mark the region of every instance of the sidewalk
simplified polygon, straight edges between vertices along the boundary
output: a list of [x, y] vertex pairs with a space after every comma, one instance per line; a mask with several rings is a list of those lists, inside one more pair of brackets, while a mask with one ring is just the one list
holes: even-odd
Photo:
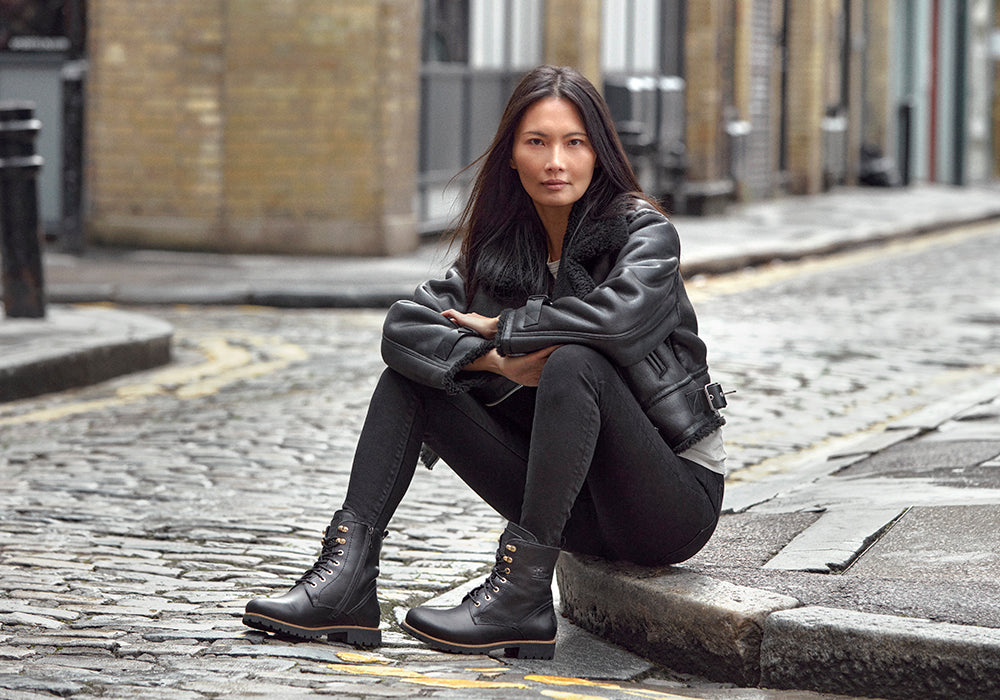
[[[253, 304], [294, 307], [381, 307], [408, 296], [419, 283], [444, 271], [456, 252], [428, 243], [412, 254], [389, 258], [348, 258], [227, 255], [154, 251], [89, 251], [82, 258], [53, 253], [46, 256], [46, 283], [50, 301], [57, 303], [106, 301], [124, 304]], [[733, 208], [722, 217], [674, 217], [682, 242], [682, 270], [685, 275], [726, 272], [775, 260], [799, 259], [959, 224], [1000, 217], [1000, 188], [956, 188], [937, 186], [916, 186], [905, 189], [847, 189], [810, 197], [790, 197]]]
[[[729, 486], [719, 530], [706, 550], [683, 565], [658, 572], [563, 556], [558, 577], [564, 612], [575, 622], [657, 662], [717, 679], [743, 684], [898, 697], [1000, 697], [1000, 559], [997, 530], [1000, 519], [1000, 382], [990, 379], [980, 389], [891, 426], [866, 445], [833, 445], [781, 474]], [[86, 301], [128, 304], [261, 304], [277, 306], [379, 307], [409, 295], [418, 283], [444, 270], [448, 256], [429, 245], [412, 254], [389, 259], [260, 257], [145, 251], [89, 251], [82, 258], [53, 253], [46, 256], [46, 279], [51, 305], [46, 320], [0, 320], [0, 401], [102, 379], [168, 361], [170, 327], [132, 311], [69, 304]], [[725, 217], [674, 219], [682, 238], [684, 274], [718, 273], [779, 259], [798, 259], [960, 224], [1000, 218], [1000, 190], [920, 186], [902, 190], [852, 189], [814, 197], [780, 199], [731, 210]], [[61, 378], [59, 367], [74, 367], [72, 382]]]
[[564, 614], [583, 627], [663, 665], [741, 684], [893, 698], [1000, 698], [1000, 552], [997, 529], [1000, 519], [1000, 380], [993, 378], [977, 390], [898, 421], [859, 445], [838, 445], [804, 459], [777, 476], [728, 486], [722, 519], [712, 541], [699, 555], [679, 566], [657, 571], [564, 555], [557, 570]]

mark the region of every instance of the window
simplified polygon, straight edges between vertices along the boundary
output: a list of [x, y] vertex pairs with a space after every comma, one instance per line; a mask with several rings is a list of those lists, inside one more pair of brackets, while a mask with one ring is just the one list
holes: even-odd
[[465, 199], [471, 172], [452, 178], [488, 147], [505, 104], [515, 84], [526, 70], [541, 62], [543, 53], [544, 0], [424, 0], [423, 61], [421, 72], [421, 125], [417, 206], [423, 231], [433, 232], [447, 225]]
[[424, 63], [453, 63], [466, 64], [469, 59], [469, 0], [424, 0], [422, 59]]
[[602, 7], [602, 67], [606, 73], [624, 75], [646, 75], [683, 76], [683, 54], [684, 0], [604, 0]]
[[0, 50], [12, 52], [68, 52], [75, 46], [82, 50], [83, 40], [83, 0], [6, 0], [0, 3]]

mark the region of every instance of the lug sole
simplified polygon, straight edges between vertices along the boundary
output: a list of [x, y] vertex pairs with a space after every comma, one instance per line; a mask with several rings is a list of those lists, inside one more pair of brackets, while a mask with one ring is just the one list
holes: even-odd
[[331, 641], [341, 642], [360, 647], [376, 647], [381, 645], [381, 631], [377, 628], [344, 625], [315, 627], [306, 627], [295, 625], [273, 618], [255, 613], [246, 613], [243, 618], [242, 623], [252, 628], [268, 632], [273, 632], [301, 639], [315, 639], [325, 636]]
[[400, 623], [401, 628], [410, 635], [427, 644], [432, 648], [441, 651], [463, 654], [483, 654], [502, 649], [507, 657], [523, 659], [536, 659], [549, 660], [553, 659], [556, 643], [554, 638], [550, 640], [505, 640], [484, 644], [461, 644], [441, 639], [422, 632], [409, 625], [404, 621]]

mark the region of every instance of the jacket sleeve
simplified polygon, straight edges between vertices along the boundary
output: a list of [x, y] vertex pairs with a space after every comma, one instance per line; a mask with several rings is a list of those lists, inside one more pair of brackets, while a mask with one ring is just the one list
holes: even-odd
[[462, 311], [466, 310], [466, 302], [463, 278], [456, 269], [451, 269], [443, 280], [432, 280], [418, 287], [412, 300], [398, 301], [390, 307], [384, 323], [381, 347], [382, 357], [389, 367], [417, 382], [453, 393], [465, 391], [482, 383], [487, 379], [482, 372], [469, 372], [459, 376], [462, 367], [490, 351], [495, 344], [473, 331], [459, 327], [440, 314], [450, 308]]
[[506, 310], [501, 314], [496, 341], [500, 355], [522, 354], [557, 344], [582, 344], [600, 351], [621, 367], [640, 361], [669, 335], [681, 321], [678, 307], [679, 265], [679, 238], [674, 227], [665, 217], [651, 210], [640, 210], [631, 221], [629, 236], [606, 279], [583, 298], [568, 296], [552, 301], [545, 297], [532, 297], [524, 307]]

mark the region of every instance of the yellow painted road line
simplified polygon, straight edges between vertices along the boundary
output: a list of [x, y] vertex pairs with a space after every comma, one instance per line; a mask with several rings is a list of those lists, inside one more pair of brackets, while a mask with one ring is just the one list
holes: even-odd
[[[611, 690], [631, 696], [659, 700], [690, 700], [684, 696], [647, 689], [625, 687], [616, 683], [588, 680], [579, 678], [526, 674], [521, 681], [484, 680], [434, 676], [401, 667], [367, 663], [345, 663], [341, 664], [326, 664], [325, 667], [340, 673], [398, 680], [422, 686], [455, 689], [483, 690], [512, 688], [537, 690], [541, 696], [563, 700], [608, 700], [607, 696], [589, 694], [594, 691]], [[556, 690], [538, 686], [582, 687], [587, 691]], [[348, 660], [344, 655], [338, 654], [340, 658]], [[466, 669], [478, 672], [484, 669]], [[485, 669], [491, 672], [496, 669]], [[359, 660], [365, 660], [359, 655]]]
[[197, 349], [206, 357], [206, 361], [191, 366], [169, 367], [150, 373], [142, 382], [121, 386], [112, 397], [70, 403], [7, 417], [0, 417], [0, 427], [11, 425], [52, 421], [79, 414], [128, 404], [157, 395], [172, 395], [182, 400], [205, 397], [216, 393], [231, 383], [255, 378], [278, 371], [294, 363], [308, 359], [308, 354], [304, 349], [279, 338], [228, 331], [225, 337], [208, 337], [197, 342]]

